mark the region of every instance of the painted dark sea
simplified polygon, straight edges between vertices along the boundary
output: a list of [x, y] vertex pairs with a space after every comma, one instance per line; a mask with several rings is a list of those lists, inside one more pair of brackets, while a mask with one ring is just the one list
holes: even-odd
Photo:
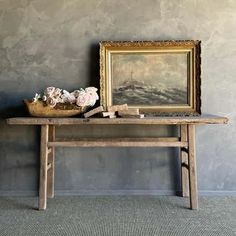
[[120, 88], [113, 89], [113, 104], [122, 104], [126, 103], [129, 105], [146, 105], [150, 106], [163, 105], [186, 104], [187, 102], [187, 91], [176, 88], [165, 89], [165, 90], [150, 86], [146, 86], [143, 84], [139, 82], [135, 83], [129, 83], [127, 82], [123, 84], [125, 85], [118, 87]]
[[112, 92], [113, 104], [122, 104], [127, 103], [128, 105], [139, 106], [146, 106], [173, 105], [188, 104], [188, 93], [187, 95], [188, 77], [187, 54], [181, 53], [173, 53], [169, 54], [157, 53], [150, 53], [144, 54], [137, 53], [133, 54], [114, 54], [112, 57]]

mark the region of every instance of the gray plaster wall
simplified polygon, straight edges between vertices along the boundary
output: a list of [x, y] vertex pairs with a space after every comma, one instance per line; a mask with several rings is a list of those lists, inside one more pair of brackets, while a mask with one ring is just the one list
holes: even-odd
[[[202, 39], [202, 112], [228, 116], [230, 120], [229, 125], [212, 125], [197, 128], [197, 143], [198, 183], [201, 194], [236, 194], [236, 186], [236, 55], [236, 0], [132, 0], [126, 1], [96, 0], [0, 0], [0, 112], [1, 116], [0, 129], [0, 195], [26, 195], [37, 194], [39, 170], [39, 129], [35, 127], [7, 126], [4, 118], [14, 116], [22, 116], [26, 114], [22, 105], [22, 99], [32, 97], [35, 92], [40, 92], [46, 87], [52, 85], [70, 90], [90, 85], [99, 86], [99, 49], [98, 44], [100, 40], [155, 40], [178, 39]], [[56, 194], [115, 194], [119, 193], [134, 194], [173, 194], [180, 189], [178, 152], [174, 149], [162, 148], [85, 148], [77, 149], [59, 148], [56, 152]], [[160, 127], [137, 127], [123, 126], [118, 129], [114, 127], [98, 127], [91, 126], [84, 128], [60, 128], [57, 135], [90, 136], [106, 136], [143, 135], [146, 131], [150, 136], [161, 135], [172, 135], [177, 133], [176, 128]]]

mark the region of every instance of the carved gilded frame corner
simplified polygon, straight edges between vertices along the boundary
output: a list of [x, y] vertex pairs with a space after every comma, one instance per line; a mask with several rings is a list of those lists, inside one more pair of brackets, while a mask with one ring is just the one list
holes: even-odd
[[201, 114], [201, 41], [187, 40], [179, 40], [173, 41], [104, 41], [100, 42], [100, 103], [106, 108], [107, 106], [114, 105], [112, 95], [112, 69], [111, 65], [112, 55], [116, 53], [121, 55], [124, 54], [151, 53], [186, 53], [187, 57], [187, 78], [188, 82], [187, 89], [187, 100], [186, 104], [161, 104], [157, 104], [153, 106], [145, 105], [128, 105], [131, 107], [136, 107], [146, 114], [161, 115], [197, 115]]

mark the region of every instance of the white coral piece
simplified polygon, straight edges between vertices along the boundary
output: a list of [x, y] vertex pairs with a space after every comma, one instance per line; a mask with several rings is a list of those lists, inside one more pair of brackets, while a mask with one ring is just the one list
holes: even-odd
[[51, 96], [55, 90], [55, 87], [47, 87], [44, 92], [44, 95], [47, 96]]
[[73, 93], [71, 93], [67, 92], [69, 91], [63, 90], [63, 95], [62, 93], [61, 98], [63, 102], [63, 103], [67, 103], [74, 104], [76, 101], [76, 99]]
[[61, 95], [61, 93], [62, 89], [58, 88], [55, 88], [54, 93], [53, 91], [52, 96], [57, 97]]
[[51, 107], [55, 107], [57, 103], [57, 100], [52, 98], [53, 97], [48, 97], [46, 101], [47, 105], [49, 105]]
[[[54, 107], [59, 103], [64, 103], [76, 104], [79, 106], [93, 106], [99, 98], [97, 91], [98, 89], [94, 87], [87, 87], [89, 88], [75, 90], [71, 93], [66, 90], [63, 90], [59, 88], [53, 87], [47, 87], [44, 91], [44, 96], [43, 94], [42, 100], [48, 105], [52, 107]], [[38, 94], [35, 94], [35, 96], [32, 101], [37, 101], [37, 100], [42, 97]]]

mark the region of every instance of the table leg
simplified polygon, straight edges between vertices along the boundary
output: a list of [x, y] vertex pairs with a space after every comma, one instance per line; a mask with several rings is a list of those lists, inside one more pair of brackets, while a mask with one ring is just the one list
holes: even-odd
[[197, 178], [196, 159], [195, 140], [195, 125], [188, 125], [188, 139], [189, 153], [188, 157], [189, 167], [189, 183], [190, 201], [190, 208], [193, 209], [198, 209], [198, 202], [197, 183]]
[[[47, 190], [47, 197], [49, 198], [53, 198], [54, 196], [54, 175], [55, 157], [55, 148], [53, 147], [50, 148], [50, 153], [48, 155], [48, 165], [51, 167], [48, 170]], [[49, 141], [55, 141], [55, 126], [51, 125], [49, 127]]]
[[[182, 197], [189, 197], [189, 179], [188, 162], [188, 150], [185, 148], [181, 148], [180, 151], [181, 170], [181, 179]], [[180, 128], [181, 141], [186, 142], [187, 142], [187, 134], [188, 136], [187, 129], [187, 125], [181, 125]]]
[[39, 193], [39, 210], [44, 210], [46, 209], [47, 195], [47, 172], [48, 154], [48, 146], [47, 148], [48, 138], [49, 126], [47, 125], [41, 125], [41, 130], [40, 157], [40, 174]]

